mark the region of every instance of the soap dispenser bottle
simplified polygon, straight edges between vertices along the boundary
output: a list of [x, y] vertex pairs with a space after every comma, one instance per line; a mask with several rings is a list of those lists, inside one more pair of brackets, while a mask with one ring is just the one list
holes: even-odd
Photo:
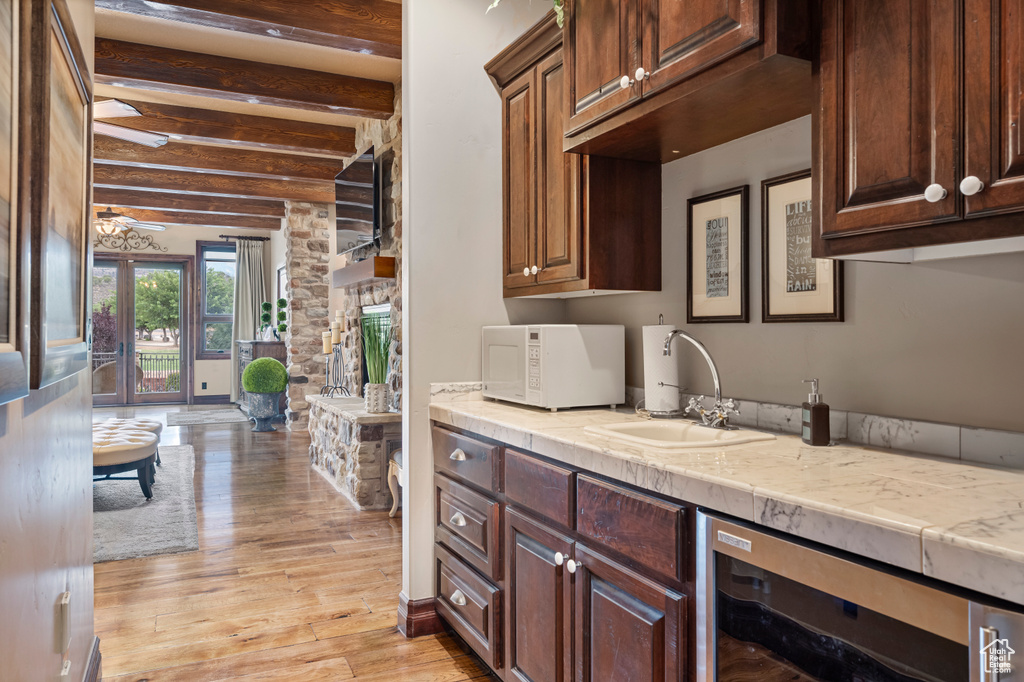
[[802, 404], [802, 430], [801, 434], [803, 442], [813, 446], [828, 446], [830, 441], [829, 406], [821, 401], [818, 384], [818, 378], [803, 380], [803, 383], [811, 383], [811, 392], [808, 397], [808, 401]]

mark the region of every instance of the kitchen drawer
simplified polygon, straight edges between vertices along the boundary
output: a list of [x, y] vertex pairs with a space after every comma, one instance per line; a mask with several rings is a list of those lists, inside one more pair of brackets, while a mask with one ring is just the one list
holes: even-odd
[[663, 576], [681, 582], [687, 580], [683, 552], [685, 545], [685, 507], [583, 475], [577, 475], [577, 505], [576, 522], [579, 533]]
[[505, 490], [507, 499], [516, 503], [520, 506], [550, 519], [565, 527], [572, 528], [574, 523], [573, 484], [573, 474], [571, 470], [507, 448], [505, 452]]
[[502, 591], [481, 577], [441, 545], [435, 545], [436, 575], [436, 596], [435, 607], [439, 615], [472, 647], [481, 658], [496, 671], [502, 670], [503, 639], [502, 634]]
[[435, 539], [482, 573], [495, 581], [500, 580], [503, 566], [501, 537], [502, 529], [500, 504], [440, 474], [435, 474], [436, 510], [435, 529]]
[[454, 477], [461, 479], [489, 492], [496, 493], [501, 492], [501, 447], [483, 442], [474, 438], [446, 430], [436, 426], [432, 430], [434, 461], [436, 468]]

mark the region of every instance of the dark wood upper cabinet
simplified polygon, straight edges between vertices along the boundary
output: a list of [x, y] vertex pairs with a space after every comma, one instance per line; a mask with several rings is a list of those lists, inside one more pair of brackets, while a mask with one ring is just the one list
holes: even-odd
[[811, 113], [812, 101], [809, 0], [567, 0], [566, 39], [566, 69], [570, 79], [564, 149], [571, 152], [664, 163]]
[[510, 507], [506, 513], [507, 561], [506, 655], [507, 679], [525, 682], [567, 682], [572, 679], [572, 591], [568, 582], [565, 561], [572, 557], [573, 542], [562, 534], [536, 523]]
[[566, 132], [572, 132], [603, 118], [640, 97], [640, 88], [621, 88], [620, 81], [625, 76], [631, 78], [641, 62], [639, 34], [641, 30], [640, 14], [641, 0], [567, 0], [564, 27], [566, 58], [568, 66], [568, 96], [565, 101], [567, 116]]
[[532, 295], [559, 296], [587, 290], [616, 291], [658, 291], [661, 286], [661, 181], [659, 164], [620, 159], [588, 157], [564, 152], [565, 102], [571, 99], [571, 75], [563, 63], [562, 36], [552, 12], [484, 67], [501, 92], [503, 116], [503, 280], [505, 297]]
[[643, 36], [646, 70], [651, 72], [642, 85], [645, 93], [653, 92], [717, 63], [742, 50], [757, 44], [761, 38], [760, 6], [756, 0], [704, 0], [697, 2], [680, 2], [676, 0], [645, 0], [645, 16]]
[[687, 661], [686, 599], [683, 595], [642, 577], [623, 566], [577, 544], [575, 551], [575, 561], [580, 562], [573, 575], [575, 599], [575, 654], [577, 682], [595, 682], [599, 680], [629, 680], [633, 682], [673, 682], [686, 679]]
[[977, 177], [985, 183], [983, 190], [966, 198], [965, 215], [970, 217], [1020, 211], [1024, 205], [1024, 119], [1021, 111], [1024, 106], [1024, 0], [1006, 0], [996, 3], [989, 1], [967, 0], [965, 22], [965, 162], [964, 175]]
[[975, 0], [953, 3], [936, 0], [895, 0], [878, 4], [839, 0], [819, 3], [820, 53], [815, 65], [819, 98], [814, 111], [814, 199], [817, 222], [813, 250], [816, 257], [844, 256], [1003, 237], [1024, 234], [1024, 140], [1020, 134], [1024, 36], [1020, 25], [1024, 2]]

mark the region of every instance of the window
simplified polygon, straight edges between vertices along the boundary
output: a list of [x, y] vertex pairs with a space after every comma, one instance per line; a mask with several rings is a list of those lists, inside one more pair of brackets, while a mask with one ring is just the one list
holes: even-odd
[[198, 248], [199, 272], [199, 298], [198, 305], [199, 317], [197, 351], [197, 359], [210, 359], [229, 358], [231, 353], [234, 295], [235, 269], [235, 247], [233, 243], [201, 243]]

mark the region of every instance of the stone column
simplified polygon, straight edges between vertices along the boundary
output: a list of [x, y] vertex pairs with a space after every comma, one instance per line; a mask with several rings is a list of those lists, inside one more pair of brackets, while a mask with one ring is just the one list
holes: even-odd
[[[284, 338], [286, 346], [288, 372], [293, 379], [288, 388], [288, 419], [297, 428], [305, 427], [308, 417], [308, 405], [305, 399], [305, 394], [316, 394], [324, 384], [324, 356], [322, 352], [322, 331], [329, 329], [330, 264], [329, 243], [330, 227], [328, 204], [285, 201], [286, 217], [284, 231], [286, 246], [286, 273], [288, 280], [286, 297], [289, 303], [290, 320], [289, 329]], [[309, 383], [296, 383], [293, 378], [305, 376]]]

